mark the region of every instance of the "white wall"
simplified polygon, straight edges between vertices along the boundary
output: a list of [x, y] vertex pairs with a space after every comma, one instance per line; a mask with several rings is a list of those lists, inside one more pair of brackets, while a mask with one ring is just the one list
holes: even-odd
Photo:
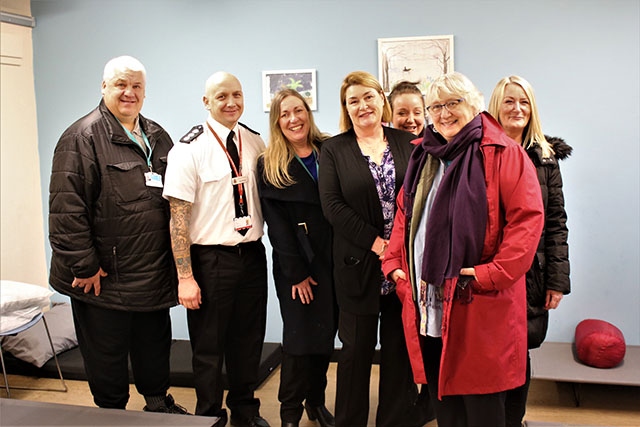
[[[455, 68], [469, 76], [488, 98], [498, 79], [509, 74], [523, 74], [535, 87], [545, 133], [565, 138], [576, 153], [562, 164], [569, 220], [573, 291], [552, 314], [548, 340], [570, 342], [577, 322], [588, 317], [606, 319], [621, 328], [629, 344], [640, 344], [640, 248], [639, 219], [640, 25], [640, 3], [636, 0], [518, 0], [453, 0], [446, 2], [430, 0], [271, 0], [218, 0], [214, 1], [144, 0], [31, 0], [37, 25], [34, 31], [35, 72], [42, 183], [42, 200], [46, 202], [51, 156], [58, 137], [70, 123], [96, 106], [99, 100], [101, 72], [105, 62], [113, 56], [128, 53], [141, 59], [148, 69], [147, 99], [142, 113], [162, 123], [176, 140], [206, 116], [200, 100], [206, 77], [221, 68], [236, 74], [244, 85], [246, 106], [243, 121], [268, 137], [268, 119], [261, 106], [261, 70], [317, 68], [319, 109], [314, 116], [322, 131], [338, 132], [338, 92], [342, 77], [357, 68], [377, 74], [377, 38], [454, 34]], [[281, 327], [275, 294], [270, 293], [267, 341], [280, 341]], [[174, 313], [174, 336], [187, 338], [183, 310], [177, 307]]]
[[[0, 27], [0, 96], [1, 100], [0, 113], [0, 219], [0, 278], [7, 280], [12, 280], [35, 284], [48, 287], [47, 260], [45, 255], [42, 196], [38, 147], [35, 94], [33, 72], [32, 28], [1, 22]], [[13, 0], [2, 3], [2, 10], [17, 14], [30, 15], [30, 9], [28, 0], [17, 1]]]

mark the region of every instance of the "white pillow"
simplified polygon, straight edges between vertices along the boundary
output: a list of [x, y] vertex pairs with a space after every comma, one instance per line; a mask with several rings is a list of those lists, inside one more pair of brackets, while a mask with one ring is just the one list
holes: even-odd
[[26, 324], [34, 318], [34, 317], [42, 312], [42, 307], [31, 307], [18, 310], [12, 312], [7, 315], [0, 316], [0, 334], [5, 334], [5, 333], [16, 329]]
[[[13, 336], [8, 336], [2, 337], [2, 349], [7, 351], [17, 358], [34, 365], [40, 368], [54, 356], [47, 336], [45, 327], [42, 320], [28, 329]], [[51, 309], [44, 314], [48, 327], [56, 354], [77, 346], [77, 337], [75, 331], [71, 307], [69, 303], [54, 303]]]
[[49, 305], [51, 295], [54, 293], [46, 287], [26, 283], [7, 280], [0, 280], [0, 314], [4, 315], [16, 310], [37, 306], [43, 308]]
[[47, 288], [41, 286], [7, 280], [0, 280], [0, 333], [4, 333], [23, 325], [29, 321], [43, 309], [49, 306], [50, 302], [50, 297], [54, 293]]

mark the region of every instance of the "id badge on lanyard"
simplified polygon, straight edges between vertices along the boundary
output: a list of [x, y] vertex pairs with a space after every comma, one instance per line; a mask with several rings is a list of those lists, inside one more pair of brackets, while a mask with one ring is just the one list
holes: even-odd
[[145, 182], [146, 186], [159, 188], [163, 188], [162, 177], [161, 175], [155, 172], [151, 171], [144, 173], [145, 178]]
[[149, 187], [163, 188], [162, 177], [161, 175], [153, 171], [152, 166], [151, 160], [152, 154], [152, 148], [145, 133], [141, 130], [140, 130], [144, 144], [146, 145], [147, 149], [145, 150], [141, 143], [136, 136], [125, 127], [123, 125], [123, 128], [127, 134], [130, 139], [137, 144], [142, 148], [146, 155], [147, 165], [149, 168], [148, 172], [144, 173], [145, 181], [145, 185]]
[[[228, 151], [220, 138], [207, 121], [207, 126], [214, 136], [227, 157], [231, 167], [235, 176], [232, 176], [232, 186], [238, 186], [240, 208], [243, 214], [244, 212], [244, 197], [242, 184], [248, 183], [248, 176], [243, 176], [241, 167], [242, 163], [242, 141], [240, 133], [238, 131], [239, 149], [239, 160], [240, 170], [237, 169]], [[252, 217], [248, 214], [233, 218], [234, 228], [237, 231], [252, 229]]]

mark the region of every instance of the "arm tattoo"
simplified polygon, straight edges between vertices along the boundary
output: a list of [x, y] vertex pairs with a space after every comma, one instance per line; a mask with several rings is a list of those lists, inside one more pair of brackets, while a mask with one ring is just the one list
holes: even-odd
[[177, 269], [179, 279], [189, 278], [193, 275], [192, 271], [190, 253], [190, 248], [191, 242], [189, 232], [192, 208], [192, 203], [182, 200], [174, 198], [169, 198], [171, 215], [170, 226], [171, 243], [173, 254]]

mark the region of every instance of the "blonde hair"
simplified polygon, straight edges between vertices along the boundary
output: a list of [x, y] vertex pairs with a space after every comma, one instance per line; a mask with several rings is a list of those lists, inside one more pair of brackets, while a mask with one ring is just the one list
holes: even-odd
[[301, 100], [307, 112], [309, 121], [309, 134], [307, 138], [309, 143], [314, 150], [317, 150], [316, 142], [327, 139], [329, 135], [321, 132], [316, 125], [310, 108], [308, 104], [300, 93], [292, 89], [285, 89], [278, 92], [271, 101], [269, 120], [270, 126], [270, 133], [269, 142], [263, 154], [264, 166], [264, 179], [270, 184], [277, 188], [281, 189], [296, 183], [294, 179], [289, 173], [288, 166], [295, 156], [295, 152], [291, 145], [285, 136], [279, 124], [279, 120], [281, 113], [281, 104], [284, 99], [290, 96], [296, 97]]
[[470, 80], [470, 79], [461, 73], [457, 72], [452, 72], [443, 74], [436, 78], [428, 87], [425, 96], [425, 102], [427, 107], [435, 101], [439, 99], [443, 100], [449, 98], [463, 98], [466, 103], [470, 106], [475, 116], [484, 110], [484, 98], [482, 94]]
[[391, 107], [387, 98], [384, 94], [382, 87], [375, 77], [370, 73], [363, 71], [355, 71], [350, 73], [344, 78], [340, 91], [340, 98], [341, 110], [339, 127], [341, 131], [344, 132], [352, 128], [353, 124], [347, 110], [346, 101], [346, 92], [348, 88], [355, 85], [359, 85], [371, 88], [377, 91], [383, 99], [383, 107], [382, 122], [390, 122], [392, 119], [392, 114]]
[[547, 140], [541, 128], [541, 123], [533, 89], [529, 82], [520, 76], [513, 75], [504, 78], [499, 81], [494, 89], [489, 102], [488, 112], [502, 125], [499, 116], [500, 107], [504, 99], [505, 88], [509, 84], [517, 84], [523, 89], [530, 103], [530, 119], [523, 131], [522, 145], [526, 150], [537, 144], [541, 147], [543, 158], [550, 158], [554, 153], [552, 146]]

